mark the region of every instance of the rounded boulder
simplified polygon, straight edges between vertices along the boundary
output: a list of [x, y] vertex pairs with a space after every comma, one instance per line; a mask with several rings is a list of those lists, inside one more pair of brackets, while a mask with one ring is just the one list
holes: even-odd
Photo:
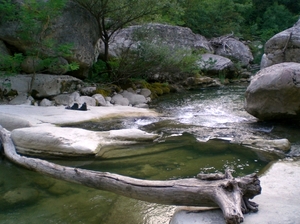
[[261, 120], [284, 120], [288, 121], [296, 119], [300, 119], [300, 63], [289, 62], [278, 64], [260, 70], [252, 79], [245, 93], [245, 103], [244, 107], [247, 112]]

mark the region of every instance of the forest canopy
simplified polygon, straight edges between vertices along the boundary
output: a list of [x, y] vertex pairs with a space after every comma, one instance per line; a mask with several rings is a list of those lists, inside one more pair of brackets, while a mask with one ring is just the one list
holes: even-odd
[[164, 22], [168, 22], [174, 25], [179, 25], [191, 28], [195, 32], [210, 38], [234, 32], [235, 35], [245, 39], [266, 41], [275, 34], [291, 26], [299, 19], [300, 13], [300, 1], [288, 0], [211, 0], [177, 0], [169, 3], [169, 7], [165, 7], [161, 13], [159, 18]]

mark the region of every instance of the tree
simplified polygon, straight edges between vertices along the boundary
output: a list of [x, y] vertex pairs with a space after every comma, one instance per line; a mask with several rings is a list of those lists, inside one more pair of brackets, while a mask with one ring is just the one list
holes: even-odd
[[182, 2], [182, 7], [185, 8], [185, 13], [183, 17], [184, 25], [192, 29], [194, 33], [198, 33], [207, 37], [215, 37], [234, 32], [237, 35], [240, 31], [240, 26], [243, 21], [243, 18], [241, 14], [240, 9], [241, 4], [235, 3], [235, 0], [208, 0], [196, 1], [191, 0]]
[[7, 158], [13, 162], [28, 169], [59, 179], [74, 183], [81, 184], [89, 187], [112, 192], [128, 197], [151, 202], [172, 205], [199, 206], [212, 207], [218, 206], [222, 209], [226, 223], [231, 224], [235, 224], [243, 222], [243, 214], [258, 211], [258, 205], [250, 200], [261, 192], [260, 182], [256, 174], [252, 174], [238, 178], [233, 178], [228, 171], [223, 174], [198, 174], [196, 178], [181, 179], [177, 180], [157, 181], [142, 180], [116, 174], [105, 172], [99, 172], [63, 166], [35, 158], [30, 158], [17, 154], [12, 140], [8, 131], [0, 126], [0, 141], [4, 149], [4, 153]]
[[100, 38], [104, 44], [104, 54], [102, 58], [106, 65], [108, 72], [112, 70], [109, 61], [109, 43], [115, 33], [122, 28], [131, 23], [143, 17], [155, 14], [159, 12], [159, 10], [166, 6], [169, 1], [165, 0], [105, 0], [72, 0], [85, 9], [96, 19], [100, 34]]

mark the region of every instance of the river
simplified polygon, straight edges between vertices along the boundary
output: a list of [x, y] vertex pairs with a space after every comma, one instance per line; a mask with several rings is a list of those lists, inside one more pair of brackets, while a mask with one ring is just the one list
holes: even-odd
[[[255, 132], [259, 135], [266, 135], [276, 138], [288, 138], [292, 144], [292, 149], [289, 156], [300, 156], [300, 141], [298, 137], [300, 133], [295, 125], [287, 125], [259, 122], [243, 110], [244, 93], [247, 85], [233, 85], [218, 88], [200, 89], [187, 92], [170, 94], [153, 101], [150, 106], [162, 114], [160, 118], [117, 119], [81, 124], [82, 128], [98, 131], [126, 128], [138, 128], [150, 132], [160, 133], [161, 137], [156, 142], [118, 148], [104, 154], [103, 158], [97, 158], [79, 159], [70, 161], [62, 160], [52, 160], [57, 163], [82, 168], [116, 173], [144, 179], [161, 180], [193, 177], [199, 173], [224, 172], [225, 169], [232, 169], [234, 177], [256, 172], [261, 174], [271, 161], [265, 158], [260, 158], [254, 150], [237, 144], [232, 144], [227, 141], [231, 137], [227, 132], [219, 139], [213, 139], [210, 130], [220, 132], [224, 129], [239, 127], [238, 131]], [[167, 206], [149, 203], [130, 199], [107, 192], [91, 189], [86, 187], [52, 179], [13, 165], [5, 159], [0, 159], [0, 224], [26, 224], [55, 223], [74, 224], [79, 223], [94, 224], [163, 224], [168, 223], [177, 206]]]

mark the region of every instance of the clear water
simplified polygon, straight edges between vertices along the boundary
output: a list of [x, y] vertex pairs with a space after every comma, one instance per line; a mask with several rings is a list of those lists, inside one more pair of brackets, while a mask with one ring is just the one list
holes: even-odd
[[[221, 129], [230, 126], [239, 126], [244, 129], [281, 137], [287, 136], [293, 143], [294, 151], [298, 150], [299, 139], [295, 136], [299, 134], [297, 128], [274, 124], [258, 123], [243, 110], [243, 94], [246, 86], [233, 86], [219, 89], [205, 89], [192, 92], [168, 95], [153, 103], [152, 106], [165, 115], [160, 118], [121, 119], [81, 124], [82, 128], [99, 131], [104, 130], [126, 128], [136, 128], [161, 133], [162, 137], [158, 142], [119, 148], [105, 153], [103, 158], [85, 159], [68, 161], [64, 160], [58, 160], [52, 161], [60, 164], [88, 169], [111, 172], [144, 179], [158, 179], [162, 180], [192, 177], [200, 173], [223, 172], [228, 168], [234, 171], [235, 176], [245, 175], [254, 172], [261, 172], [270, 161], [261, 161], [255, 152], [242, 146], [230, 144], [225, 141], [211, 140], [207, 142], [199, 141], [200, 136], [198, 131], [200, 127], [217, 128]], [[56, 223], [71, 224], [77, 223], [96, 224], [166, 224], [177, 207], [154, 204], [135, 200], [78, 185], [52, 179], [16, 166], [7, 161], [2, 159], [0, 163], [0, 224], [25, 224]]]

